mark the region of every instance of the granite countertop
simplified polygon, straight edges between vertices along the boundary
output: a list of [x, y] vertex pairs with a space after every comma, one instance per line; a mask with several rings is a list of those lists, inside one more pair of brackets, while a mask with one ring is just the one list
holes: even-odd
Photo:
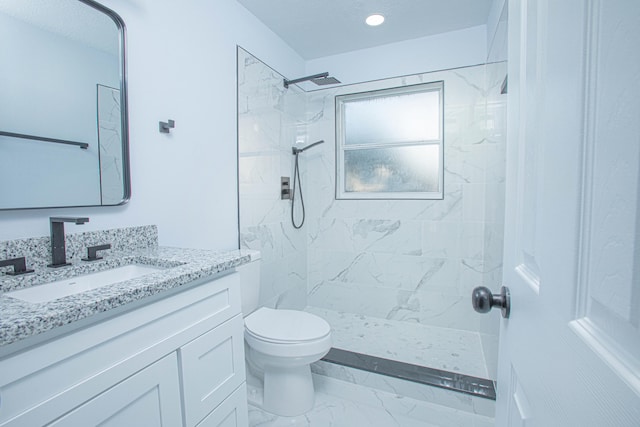
[[[161, 293], [168, 290], [189, 284], [195, 280], [221, 273], [260, 257], [256, 251], [238, 250], [223, 252], [203, 250], [162, 247], [154, 247], [124, 252], [111, 252], [101, 260], [92, 262], [74, 261], [72, 266], [55, 269], [44, 267], [35, 267], [35, 273], [19, 276], [0, 275], [0, 350], [4, 347], [78, 321]], [[81, 293], [42, 303], [31, 303], [7, 296], [7, 292], [113, 268], [129, 264], [137, 264], [164, 267], [165, 269], [134, 279], [128, 280]]]

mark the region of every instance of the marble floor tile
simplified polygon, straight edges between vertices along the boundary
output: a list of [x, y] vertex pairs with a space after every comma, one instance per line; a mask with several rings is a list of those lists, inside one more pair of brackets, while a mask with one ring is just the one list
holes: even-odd
[[478, 333], [461, 330], [431, 326], [415, 323], [390, 320], [308, 306], [305, 310], [326, 319], [332, 328], [333, 347], [407, 363], [439, 369], [482, 378], [489, 378], [481, 341]]
[[325, 377], [313, 375], [316, 389], [316, 403], [314, 408], [306, 414], [296, 417], [281, 417], [267, 413], [253, 406], [249, 406], [249, 426], [254, 427], [306, 426], [313, 427], [355, 427], [360, 426], [377, 427], [492, 427], [494, 423], [492, 418], [466, 412], [373, 389]]

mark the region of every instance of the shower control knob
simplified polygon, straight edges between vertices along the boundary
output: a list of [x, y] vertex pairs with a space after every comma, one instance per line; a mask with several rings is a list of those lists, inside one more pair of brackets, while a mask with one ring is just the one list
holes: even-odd
[[476, 312], [483, 313], [488, 313], [492, 308], [497, 307], [501, 309], [503, 319], [504, 318], [508, 318], [510, 314], [510, 294], [509, 290], [506, 286], [501, 287], [501, 294], [492, 294], [489, 288], [483, 286], [481, 287], [476, 287], [472, 293], [472, 305]]

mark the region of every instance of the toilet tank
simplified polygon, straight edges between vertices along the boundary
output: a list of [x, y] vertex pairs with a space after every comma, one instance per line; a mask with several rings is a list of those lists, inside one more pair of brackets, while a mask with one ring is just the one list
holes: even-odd
[[243, 316], [246, 316], [257, 309], [258, 305], [260, 288], [260, 259], [235, 267], [240, 276], [241, 288], [241, 298], [242, 312]]

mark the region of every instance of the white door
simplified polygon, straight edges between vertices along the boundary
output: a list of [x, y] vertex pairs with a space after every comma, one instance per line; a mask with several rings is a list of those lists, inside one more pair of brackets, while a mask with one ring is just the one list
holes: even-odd
[[505, 234], [504, 283], [511, 291], [511, 317], [501, 322], [496, 426], [595, 426], [640, 426], [640, 219], [639, 213], [640, 113], [640, 0], [509, 0], [509, 92], [507, 214]]

